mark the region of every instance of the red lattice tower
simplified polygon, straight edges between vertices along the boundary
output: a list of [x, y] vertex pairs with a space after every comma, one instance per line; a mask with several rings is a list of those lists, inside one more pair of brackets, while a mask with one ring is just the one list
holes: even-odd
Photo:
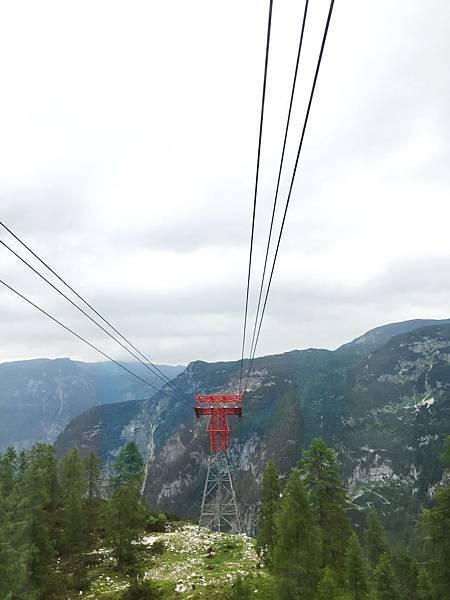
[[242, 396], [238, 394], [227, 395], [223, 394], [217, 394], [213, 395], [196, 395], [195, 413], [197, 417], [204, 416], [209, 416], [207, 430], [210, 440], [211, 453], [215, 453], [219, 451], [224, 452], [228, 450], [230, 431], [227, 417], [233, 415], [241, 417], [242, 411]]
[[237, 532], [242, 532], [237, 503], [232, 480], [227, 451], [229, 446], [230, 430], [227, 417], [234, 415], [241, 417], [242, 411], [242, 394], [209, 394], [209, 395], [195, 395], [195, 411], [197, 418], [204, 416], [208, 417], [207, 431], [210, 439], [211, 454], [208, 460], [208, 468], [202, 501], [199, 525], [218, 530], [227, 529]]

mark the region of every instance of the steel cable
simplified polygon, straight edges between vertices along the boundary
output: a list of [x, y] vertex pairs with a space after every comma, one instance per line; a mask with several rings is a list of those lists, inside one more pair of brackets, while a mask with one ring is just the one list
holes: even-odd
[[304, 121], [293, 171], [290, 183], [282, 220], [277, 242], [268, 283], [266, 290], [255, 342], [252, 355], [250, 357], [250, 362], [246, 379], [246, 385], [251, 375], [257, 347], [261, 331], [261, 328], [265, 313], [270, 290], [281, 241], [284, 229], [287, 213], [291, 199], [292, 191], [298, 166], [304, 138], [310, 112], [315, 90], [322, 59], [334, 5], [334, 0], [331, 1], [326, 23], [323, 35], [318, 60], [316, 66], [314, 77], [309, 99]]
[[257, 157], [254, 193], [252, 219], [249, 255], [246, 294], [242, 346], [240, 371], [239, 386], [239, 393], [241, 390], [244, 358], [248, 312], [250, 283], [251, 279], [251, 275], [255, 222], [259, 176], [263, 126], [267, 78], [271, 31], [273, 0], [269, 1], [269, 9], [266, 40], [265, 57], [263, 85], [262, 93], [260, 117], [259, 133]]

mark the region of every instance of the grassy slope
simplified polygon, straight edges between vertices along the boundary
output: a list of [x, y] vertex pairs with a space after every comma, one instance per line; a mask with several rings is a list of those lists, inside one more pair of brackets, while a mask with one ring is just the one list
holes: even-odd
[[[155, 533], [143, 538], [140, 554], [141, 569], [146, 573], [144, 577], [157, 581], [165, 592], [165, 599], [219, 599], [237, 575], [251, 575], [253, 579], [255, 600], [272, 598], [271, 590], [273, 582], [266, 570], [259, 565], [253, 539], [246, 536], [211, 532], [191, 524], [171, 524], [170, 531], [163, 533]], [[95, 567], [91, 573], [94, 581], [90, 590], [80, 597], [97, 600], [113, 600], [120, 598], [120, 592], [128, 586], [130, 579], [125, 576], [118, 575], [114, 568], [114, 561], [106, 550], [102, 557], [100, 566]], [[150, 550], [155, 542], [163, 542], [165, 549], [162, 554], [156, 555]]]

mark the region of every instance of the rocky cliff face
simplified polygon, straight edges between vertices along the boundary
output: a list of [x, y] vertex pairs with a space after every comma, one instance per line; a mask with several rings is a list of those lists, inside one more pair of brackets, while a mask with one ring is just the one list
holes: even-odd
[[[71, 420], [82, 412], [97, 405], [147, 397], [152, 390], [112, 363], [85, 363], [73, 361], [66, 358], [53, 360], [41, 359], [0, 364], [0, 451], [11, 444], [18, 448], [27, 447], [38, 441], [54, 442], [58, 435]], [[160, 380], [143, 368], [138, 369], [133, 365], [133, 369], [160, 388]], [[175, 377], [184, 367], [163, 367], [169, 377]]]
[[[335, 351], [308, 349], [257, 359], [244, 402], [244, 418], [230, 420], [233, 433], [230, 453], [235, 472], [235, 484], [245, 522], [249, 529], [254, 526], [260, 478], [265, 462], [273, 458], [283, 474], [290, 470], [313, 437], [320, 435], [338, 452], [356, 513], [369, 504], [381, 504], [387, 511], [402, 496], [414, 504], [410, 512], [426, 501], [431, 489], [438, 483], [443, 474], [437, 457], [444, 438], [450, 431], [450, 324], [446, 322], [424, 326], [419, 320], [402, 326], [403, 333], [392, 336], [386, 331], [361, 338]], [[233, 392], [238, 386], [239, 362], [217, 363], [194, 362], [176, 378], [176, 383], [189, 397], [168, 388], [147, 401], [100, 406], [76, 418], [57, 439], [57, 448], [62, 452], [74, 446], [98, 451], [107, 464], [126, 440], [134, 439], [144, 455], [149, 453], [150, 463], [146, 494], [152, 503], [167, 511], [187, 517], [197, 517], [206, 468], [208, 444], [204, 423], [195, 420], [191, 398], [194, 393]], [[395, 334], [399, 327], [386, 326]], [[153, 433], [150, 440], [147, 435], [151, 424]]]

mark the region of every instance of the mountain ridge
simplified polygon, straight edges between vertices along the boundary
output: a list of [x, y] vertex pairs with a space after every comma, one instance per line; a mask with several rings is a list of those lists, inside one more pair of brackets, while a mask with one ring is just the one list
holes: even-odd
[[[11, 361], [0, 364], [0, 423], [7, 423], [9, 427], [0, 429], [0, 449], [13, 445], [19, 448], [29, 447], [36, 441], [54, 442], [57, 436], [74, 417], [95, 405], [120, 401], [129, 399], [149, 397], [149, 387], [110, 362], [96, 362], [88, 363], [67, 358], [51, 359], [39, 358], [22, 361]], [[159, 379], [140, 365], [123, 363], [159, 388], [163, 385]], [[179, 373], [185, 367], [175, 367], [162, 365], [161, 369], [170, 378]]]
[[[430, 491], [442, 475], [438, 459], [439, 445], [450, 429], [450, 324], [447, 320], [413, 329], [423, 320], [415, 320], [406, 325], [402, 334], [396, 326], [389, 331], [397, 333], [375, 349], [372, 337], [365, 352], [361, 352], [362, 343], [333, 351], [318, 349], [297, 350], [256, 359], [244, 403], [244, 418], [231, 421], [232, 432], [230, 458], [235, 470], [235, 483], [246, 525], [250, 531], [254, 527], [260, 478], [265, 462], [273, 458], [282, 474], [289, 472], [313, 437], [321, 436], [337, 451], [350, 493], [361, 502], [374, 502], [374, 490], [383, 488], [383, 498], [393, 494], [412, 494], [416, 508], [428, 500]], [[166, 388], [146, 402], [127, 407], [131, 414], [121, 416], [121, 404], [116, 405], [112, 415], [107, 404], [90, 414], [94, 424], [83, 423], [85, 417], [80, 414], [72, 425], [59, 436], [56, 445], [59, 452], [84, 444], [83, 451], [101, 449], [103, 459], [108, 464], [126, 441], [135, 440], [143, 454], [149, 457], [151, 467], [146, 493], [151, 503], [164, 510], [192, 518], [197, 517], [209, 448], [204, 422], [195, 420], [190, 400], [172, 389]], [[239, 381], [240, 361], [213, 363], [194, 361], [175, 378], [176, 385], [192, 396], [196, 393], [217, 393], [236, 390]], [[144, 432], [149, 424], [157, 427], [149, 445]], [[108, 436], [113, 427], [116, 432], [113, 440]]]

